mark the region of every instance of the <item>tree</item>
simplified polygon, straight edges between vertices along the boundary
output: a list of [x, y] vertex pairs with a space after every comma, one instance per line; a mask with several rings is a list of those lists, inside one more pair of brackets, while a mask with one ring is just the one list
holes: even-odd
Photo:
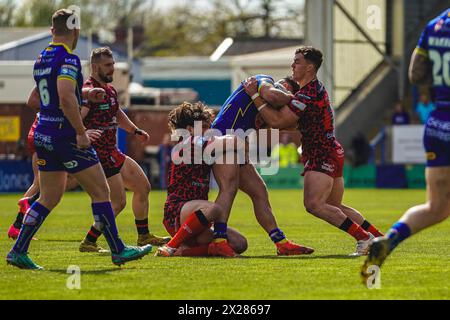
[[13, 25], [13, 17], [15, 8], [15, 4], [13, 0], [0, 0], [0, 27], [8, 27]]

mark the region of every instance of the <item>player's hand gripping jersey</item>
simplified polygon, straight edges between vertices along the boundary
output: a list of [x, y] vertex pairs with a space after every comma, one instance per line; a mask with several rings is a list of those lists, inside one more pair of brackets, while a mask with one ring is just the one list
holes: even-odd
[[74, 82], [74, 92], [80, 106], [81, 102], [81, 93], [83, 82], [80, 59], [65, 45], [57, 43], [51, 43], [47, 48], [42, 51], [35, 63], [33, 72], [36, 85], [40, 98], [40, 111], [38, 123], [35, 130], [34, 139], [38, 160], [39, 171], [67, 171], [70, 173], [76, 173], [98, 163], [98, 159], [95, 150], [91, 147], [84, 149], [77, 148], [76, 132], [64, 114], [60, 106], [60, 98], [58, 94], [58, 90], [57, 81], [61, 79]]
[[[222, 106], [212, 125], [212, 128], [220, 130], [225, 136], [227, 129], [235, 129], [233, 130], [241, 129], [245, 131], [249, 129], [257, 129], [256, 122], [258, 111], [250, 96], [246, 93], [242, 84], [241, 84], [229, 97]], [[274, 85], [274, 79], [267, 75], [255, 75], [258, 82], [258, 93], [260, 90], [263, 83]]]
[[305, 165], [305, 171], [310, 170], [323, 172], [333, 177], [338, 177], [342, 176], [342, 171], [344, 155], [344, 150], [336, 139], [334, 129], [334, 113], [327, 92], [321, 82], [317, 80], [313, 80], [297, 92], [294, 98], [289, 105], [290, 110], [296, 114], [299, 118], [298, 124], [302, 137], [302, 160]]
[[429, 23], [423, 32], [419, 40], [416, 52], [424, 56], [430, 60], [433, 83], [432, 88], [434, 93], [436, 108], [431, 114], [426, 124], [424, 138], [424, 143], [427, 154], [427, 166], [431, 167], [436, 166], [450, 166], [450, 8]]

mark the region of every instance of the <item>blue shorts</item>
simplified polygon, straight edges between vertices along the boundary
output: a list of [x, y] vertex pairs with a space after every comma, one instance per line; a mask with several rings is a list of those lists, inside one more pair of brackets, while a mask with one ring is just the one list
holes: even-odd
[[38, 159], [37, 162], [39, 170], [51, 172], [58, 171], [65, 171], [71, 174], [79, 172], [100, 162], [99, 161], [96, 152], [92, 146], [86, 149], [81, 149], [77, 148], [75, 135], [59, 135], [49, 132], [38, 127], [35, 132], [34, 137], [34, 142]]
[[450, 166], [450, 110], [437, 109], [432, 112], [429, 117], [425, 126], [424, 135], [424, 146], [426, 151], [427, 167], [435, 167]]

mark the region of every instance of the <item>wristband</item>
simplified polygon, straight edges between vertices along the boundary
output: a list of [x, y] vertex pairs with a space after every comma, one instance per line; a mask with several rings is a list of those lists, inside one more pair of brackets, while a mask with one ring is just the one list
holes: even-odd
[[134, 135], [143, 135], [143, 130], [139, 129], [137, 129], [134, 131]]
[[267, 103], [265, 103], [256, 109], [258, 109], [258, 112], [265, 108], [266, 106], [267, 108]]
[[252, 98], [250, 99], [255, 100], [258, 96], [259, 98], [259, 93], [258, 92], [256, 93], [250, 97]]

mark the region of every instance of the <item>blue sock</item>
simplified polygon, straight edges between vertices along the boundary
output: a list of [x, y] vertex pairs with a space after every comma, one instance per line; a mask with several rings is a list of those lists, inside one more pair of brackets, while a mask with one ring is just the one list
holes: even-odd
[[400, 222], [397, 222], [397, 223], [393, 225], [386, 235], [386, 237], [390, 239], [391, 241], [391, 248], [390, 246], [391, 251], [397, 247], [400, 243], [411, 235], [411, 231], [408, 225], [404, 223]]
[[92, 209], [94, 217], [95, 222], [98, 223], [105, 237], [110, 248], [112, 253], [118, 253], [122, 252], [125, 247], [125, 245], [119, 237], [114, 215], [112, 207], [110, 202], [104, 202], [102, 203], [92, 203]]
[[28, 212], [25, 216], [23, 222], [19, 236], [12, 250], [18, 253], [27, 253], [28, 251], [29, 245], [33, 237], [41, 226], [43, 222], [50, 212], [51, 211], [36, 201], [33, 203]]
[[277, 243], [287, 238], [285, 236], [283, 232], [283, 231], [278, 228], [277, 228], [268, 233], [271, 239], [274, 243]]
[[217, 238], [223, 239], [227, 239], [227, 223], [223, 223], [217, 222], [218, 223], [214, 223], [214, 236], [213, 234], [214, 239], [219, 239]]

